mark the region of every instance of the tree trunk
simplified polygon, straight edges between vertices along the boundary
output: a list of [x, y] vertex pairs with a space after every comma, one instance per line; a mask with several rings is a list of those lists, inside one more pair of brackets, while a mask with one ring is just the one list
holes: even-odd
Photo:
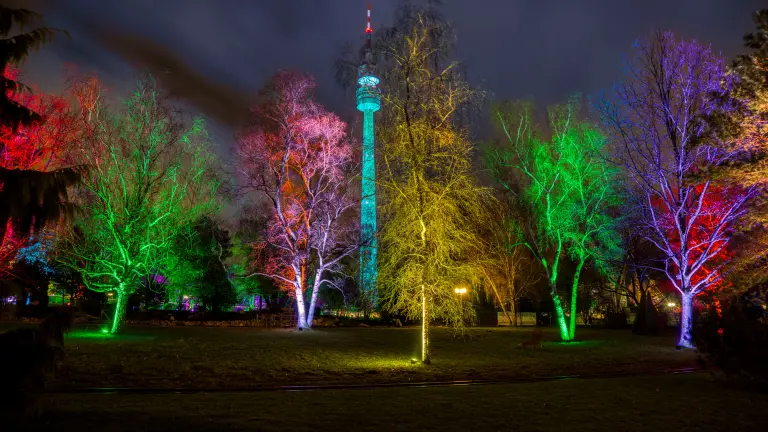
[[302, 329], [307, 328], [306, 317], [305, 303], [304, 294], [303, 290], [298, 286], [295, 288], [296, 304], [297, 328]]
[[510, 326], [514, 325], [513, 317], [511, 315], [506, 308], [503, 301], [499, 298], [497, 293], [497, 300], [499, 304], [502, 309], [502, 311], [507, 318]]
[[691, 338], [692, 317], [693, 307], [692, 303], [694, 296], [688, 292], [683, 291], [681, 298], [681, 303], [682, 311], [680, 325], [680, 336], [677, 345], [681, 347], [694, 348]]
[[431, 364], [431, 359], [430, 334], [429, 320], [428, 305], [425, 288], [422, 284], [422, 364]]
[[571, 339], [566, 320], [560, 297], [555, 288], [550, 285], [550, 292], [554, 305], [555, 312], [560, 333], [561, 340], [565, 341], [569, 341]]
[[110, 331], [110, 334], [117, 334], [121, 330], [125, 314], [126, 305], [127, 299], [127, 295], [124, 291], [124, 287], [121, 283], [117, 291], [117, 302], [115, 307], [115, 311], [113, 315], [113, 319]]
[[573, 277], [571, 297], [571, 304], [570, 311], [571, 309], [569, 328], [569, 336], [572, 341], [575, 337], [575, 331], [577, 315], [577, 309], [578, 287], [581, 272], [586, 259], [587, 257], [581, 256], [578, 263]]
[[510, 302], [510, 313], [512, 317], [513, 321], [512, 320], [511, 326], [518, 327], [519, 325], [519, 321], [518, 310], [516, 302], [513, 298]]
[[315, 309], [320, 286], [322, 270], [317, 270], [313, 283], [313, 288], [309, 308], [307, 312], [307, 326], [311, 327], [313, 323]]
[[507, 311], [505, 306], [498, 292], [497, 288], [495, 284], [487, 274], [484, 269], [480, 269], [484, 272], [483, 273], [488, 281], [494, 293], [497, 302], [502, 309], [503, 312], [506, 316], [510, 323], [510, 326], [513, 325], [511, 316]]
[[306, 268], [304, 262], [299, 266], [294, 266], [295, 276], [295, 295], [296, 305], [297, 327], [299, 329], [307, 328], [305, 300], [306, 284]]
[[561, 299], [557, 289], [557, 277], [559, 268], [559, 264], [562, 248], [562, 238], [558, 237], [557, 246], [552, 263], [551, 269], [548, 267], [546, 259], [542, 258], [540, 260], [546, 273], [550, 291], [550, 295], [553, 301], [556, 316], [561, 338], [562, 341], [570, 341], [570, 334], [568, 328], [568, 324], [566, 321]]

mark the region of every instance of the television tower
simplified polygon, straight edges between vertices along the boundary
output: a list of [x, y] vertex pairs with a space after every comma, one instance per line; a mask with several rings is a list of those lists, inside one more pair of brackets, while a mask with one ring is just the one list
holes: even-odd
[[363, 113], [362, 167], [361, 213], [360, 283], [361, 293], [371, 306], [377, 306], [378, 300], [376, 285], [378, 272], [377, 253], [377, 221], [375, 175], [374, 142], [374, 113], [380, 109], [380, 90], [378, 86], [380, 79], [376, 76], [372, 50], [371, 8], [369, 3], [367, 13], [367, 24], [365, 32], [365, 48], [358, 71], [356, 98], [357, 109]]

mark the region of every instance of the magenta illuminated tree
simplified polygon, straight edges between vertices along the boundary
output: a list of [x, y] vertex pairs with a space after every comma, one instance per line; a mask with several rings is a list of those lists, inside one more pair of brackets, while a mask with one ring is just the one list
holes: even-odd
[[654, 267], [665, 274], [681, 296], [682, 316], [678, 346], [692, 347], [690, 333], [694, 297], [721, 281], [722, 251], [729, 241], [732, 226], [746, 211], [746, 203], [755, 190], [748, 188], [715, 188], [708, 180], [691, 180], [698, 166], [716, 165], [728, 160], [730, 155], [718, 149], [716, 137], [706, 120], [716, 107], [713, 95], [727, 91], [723, 60], [713, 54], [709, 48], [689, 40], [676, 40], [672, 33], [659, 31], [647, 40], [637, 44], [634, 57], [627, 65], [625, 78], [614, 86], [612, 101], [602, 105], [601, 113], [620, 149], [621, 159], [629, 176], [637, 205], [643, 215], [640, 229], [644, 237], [662, 252], [664, 258]]
[[246, 181], [247, 187], [268, 202], [272, 221], [268, 226], [264, 241], [252, 245], [261, 257], [255, 264], [257, 274], [270, 277], [279, 283], [295, 297], [298, 329], [311, 327], [320, 287], [325, 284], [339, 288], [333, 277], [341, 271], [340, 261], [356, 251], [358, 231], [353, 213], [355, 202], [348, 193], [347, 182], [351, 178], [352, 148], [345, 134], [346, 124], [313, 100], [312, 91], [315, 85], [311, 76], [302, 73], [281, 71], [260, 91], [263, 102], [254, 108], [252, 121], [238, 139], [238, 169]]

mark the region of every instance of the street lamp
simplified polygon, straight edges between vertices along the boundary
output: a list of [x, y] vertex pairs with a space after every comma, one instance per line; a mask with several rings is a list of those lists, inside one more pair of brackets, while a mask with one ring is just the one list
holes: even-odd
[[465, 287], [456, 287], [454, 291], [457, 295], [459, 295], [461, 307], [461, 312], [462, 324], [463, 322], [463, 306], [464, 304], [463, 299], [463, 295], [467, 292], [467, 288]]

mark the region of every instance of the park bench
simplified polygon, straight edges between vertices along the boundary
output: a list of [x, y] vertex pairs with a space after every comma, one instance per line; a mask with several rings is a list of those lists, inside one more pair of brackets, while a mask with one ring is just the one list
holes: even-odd
[[107, 315], [105, 311], [102, 311], [99, 317], [94, 316], [88, 314], [84, 312], [78, 312], [74, 314], [74, 323], [88, 323], [105, 322], [109, 321], [109, 317]]

